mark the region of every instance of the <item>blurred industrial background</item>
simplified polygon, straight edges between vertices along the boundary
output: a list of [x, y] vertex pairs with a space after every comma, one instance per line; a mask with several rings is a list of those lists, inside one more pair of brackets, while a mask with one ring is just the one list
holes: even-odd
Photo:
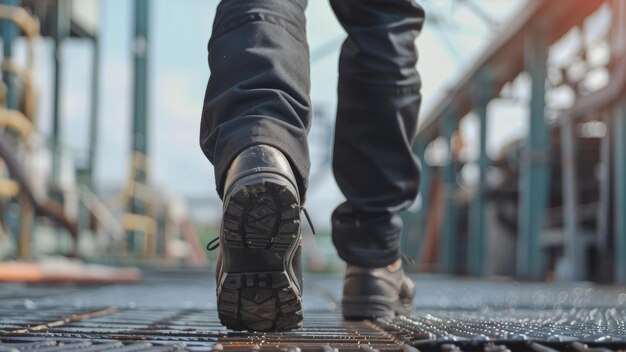
[[[423, 3], [427, 13], [426, 28], [418, 40], [424, 99], [415, 151], [422, 163], [422, 192], [413, 207], [404, 214], [403, 252], [416, 260], [412, 270], [483, 277], [502, 276], [540, 280], [586, 280], [626, 284], [626, 126], [623, 102], [626, 91], [626, 5], [623, 1], [493, 1], [453, 0]], [[217, 235], [221, 203], [214, 193], [212, 169], [199, 150], [197, 139], [203, 88], [209, 75], [206, 63], [206, 46], [217, 1], [167, 0], [102, 1], [94, 0], [2, 0], [0, 30], [3, 46], [1, 99], [0, 260], [10, 261], [0, 273], [0, 279], [21, 280], [63, 264], [60, 257], [79, 258], [85, 263], [146, 266], [209, 266], [204, 244]], [[313, 80], [312, 95], [316, 117], [310, 138], [313, 162], [309, 207], [320, 233], [306, 238], [306, 266], [313, 271], [335, 271], [341, 268], [327, 235], [330, 210], [342, 199], [329, 172], [338, 48], [344, 35], [326, 3], [314, 2], [308, 8]], [[77, 266], [78, 272], [91, 276], [90, 271]]]
[[339, 46], [345, 36], [326, 1], [309, 1], [307, 29], [311, 54], [312, 92], [315, 117], [310, 136], [312, 172], [308, 206], [318, 235], [305, 234], [305, 328], [298, 332], [273, 335], [236, 334], [218, 326], [211, 273], [216, 258], [203, 247], [217, 236], [222, 204], [215, 193], [212, 169], [197, 145], [203, 92], [209, 76], [206, 47], [218, 0], [0, 0], [0, 34], [2, 41], [0, 100], [0, 350], [180, 350], [250, 350], [299, 350], [471, 351], [596, 351], [595, 347], [626, 350], [626, 151], [626, 0], [462, 0], [420, 1], [428, 17], [417, 43], [424, 95], [415, 152], [422, 165], [421, 195], [404, 215], [403, 252], [415, 262], [407, 266], [418, 285], [415, 315], [357, 323], [341, 322], [338, 315], [342, 267], [329, 238], [329, 212], [343, 199], [330, 173]]

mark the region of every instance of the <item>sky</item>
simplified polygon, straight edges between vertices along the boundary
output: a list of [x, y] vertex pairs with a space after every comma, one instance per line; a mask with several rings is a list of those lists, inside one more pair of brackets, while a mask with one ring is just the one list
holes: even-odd
[[[197, 218], [219, 220], [221, 204], [215, 193], [212, 167], [199, 148], [198, 135], [204, 90], [210, 74], [207, 63], [207, 45], [218, 0], [150, 0], [149, 95], [149, 149], [151, 157], [152, 183], [160, 193], [193, 200], [190, 210]], [[467, 0], [483, 11], [478, 14], [456, 0], [422, 1], [429, 18], [417, 42], [420, 57], [418, 67], [422, 80], [423, 103], [420, 115], [425, 115], [489, 43], [526, 0]], [[97, 174], [97, 187], [105, 193], [117, 189], [128, 174], [130, 142], [132, 57], [131, 52], [132, 1], [102, 0], [95, 6], [100, 24], [101, 52], [102, 57]], [[311, 97], [314, 105], [315, 117], [310, 135], [312, 166], [312, 184], [308, 197], [308, 205], [317, 227], [326, 227], [332, 208], [344, 199], [335, 184], [327, 162], [332, 140], [339, 47], [345, 35], [325, 0], [310, 0], [307, 12], [307, 35], [312, 56], [311, 72], [312, 82]], [[89, 90], [91, 46], [89, 42], [76, 40], [64, 44], [62, 53], [65, 63], [62, 106], [63, 116], [63, 138], [68, 151], [78, 159], [84, 157], [87, 144], [87, 124], [90, 106]], [[52, 44], [43, 39], [38, 46], [38, 75], [40, 90], [40, 126], [43, 136], [49, 135], [52, 106], [50, 87], [52, 83]], [[487, 144], [494, 154], [506, 140], [525, 133], [524, 110], [518, 103], [505, 101], [489, 108], [495, 112], [506, 111], [505, 117], [493, 122], [495, 129], [502, 129], [503, 133], [493, 134]], [[475, 128], [470, 119], [461, 128], [471, 132]]]

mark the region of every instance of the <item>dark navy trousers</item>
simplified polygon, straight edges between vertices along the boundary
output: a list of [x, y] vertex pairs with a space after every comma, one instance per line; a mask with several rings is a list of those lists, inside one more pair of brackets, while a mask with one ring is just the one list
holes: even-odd
[[[340, 257], [350, 264], [369, 267], [381, 267], [392, 263], [400, 257], [399, 247], [402, 223], [398, 213], [414, 202], [419, 186], [419, 168], [411, 148], [416, 135], [418, 112], [420, 104], [420, 80], [416, 69], [417, 55], [415, 41], [424, 21], [424, 11], [414, 0], [331, 0], [332, 9], [349, 36], [342, 45], [339, 64], [338, 102], [333, 153], [333, 170], [336, 181], [346, 199], [332, 214], [332, 238]], [[305, 16], [306, 0], [223, 0], [218, 7], [208, 48], [211, 74], [205, 95], [200, 132], [200, 142], [203, 152], [214, 165], [218, 193], [222, 198], [224, 178], [230, 164], [239, 152], [251, 145], [266, 144], [280, 149], [289, 160], [297, 176], [301, 195], [306, 193], [310, 165], [307, 135], [311, 122], [309, 50], [306, 39]]]

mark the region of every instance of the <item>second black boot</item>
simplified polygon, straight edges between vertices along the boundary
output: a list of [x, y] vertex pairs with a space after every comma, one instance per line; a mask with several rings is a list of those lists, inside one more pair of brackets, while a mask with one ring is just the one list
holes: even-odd
[[396, 315], [409, 315], [414, 309], [415, 285], [402, 269], [401, 261], [399, 260], [393, 264], [379, 268], [368, 268], [351, 265], [347, 266], [344, 282], [342, 305], [342, 312], [345, 319], [352, 320], [359, 320], [392, 317]]

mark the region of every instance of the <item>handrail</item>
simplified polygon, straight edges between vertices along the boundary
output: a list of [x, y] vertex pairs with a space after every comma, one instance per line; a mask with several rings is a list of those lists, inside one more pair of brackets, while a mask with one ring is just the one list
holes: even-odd
[[475, 86], [484, 70], [488, 70], [493, 80], [491, 84], [492, 90], [491, 94], [499, 92], [506, 83], [511, 81], [524, 70], [524, 52], [526, 44], [525, 37], [526, 31], [544, 20], [552, 24], [547, 42], [552, 43], [562, 37], [569, 29], [578, 24], [591, 13], [601, 6], [606, 0], [589, 0], [577, 2], [575, 6], [562, 6], [562, 2], [551, 0], [536, 0], [528, 2], [494, 40], [475, 63], [436, 105], [426, 114], [418, 132], [418, 138], [424, 138], [430, 141], [438, 136], [439, 121], [446, 113], [452, 107], [459, 118], [464, 116], [472, 110]]
[[609, 73], [611, 78], [605, 87], [597, 91], [586, 96], [578, 97], [575, 102], [569, 113], [569, 115], [575, 118], [584, 116], [596, 111], [600, 110], [600, 108], [609, 106], [613, 104], [626, 94], [626, 54], [622, 54], [622, 56], [617, 59], [614, 72]]

